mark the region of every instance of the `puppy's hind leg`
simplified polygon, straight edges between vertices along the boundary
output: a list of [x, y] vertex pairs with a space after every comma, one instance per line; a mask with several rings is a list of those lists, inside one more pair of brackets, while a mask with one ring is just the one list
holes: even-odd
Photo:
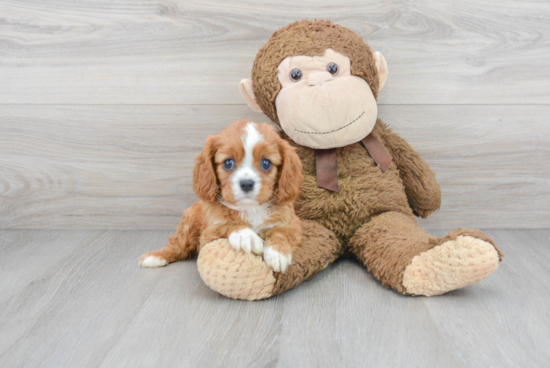
[[143, 267], [163, 267], [170, 263], [190, 258], [196, 255], [198, 249], [200, 234], [203, 228], [202, 203], [198, 202], [184, 212], [180, 223], [175, 234], [169, 237], [168, 242], [162, 250], [152, 251], [142, 255], [139, 259], [139, 265]]

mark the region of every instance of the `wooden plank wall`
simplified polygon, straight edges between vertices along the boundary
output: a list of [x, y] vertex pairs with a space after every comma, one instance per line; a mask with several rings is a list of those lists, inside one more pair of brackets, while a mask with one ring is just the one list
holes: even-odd
[[0, 229], [63, 228], [154, 229], [174, 228], [184, 208], [196, 200], [191, 190], [192, 160], [200, 150], [206, 135], [215, 133], [240, 117], [263, 122], [268, 118], [251, 112], [238, 94], [238, 82], [249, 75], [255, 53], [276, 29], [297, 19], [326, 18], [356, 31], [376, 50], [383, 52], [389, 64], [390, 78], [380, 96], [380, 117], [411, 142], [432, 166], [443, 188], [443, 208], [421, 224], [432, 229], [465, 226], [489, 228], [541, 228], [550, 226], [550, 3], [533, 1], [337, 1], [243, 1], [56, 0], [0, 0]]

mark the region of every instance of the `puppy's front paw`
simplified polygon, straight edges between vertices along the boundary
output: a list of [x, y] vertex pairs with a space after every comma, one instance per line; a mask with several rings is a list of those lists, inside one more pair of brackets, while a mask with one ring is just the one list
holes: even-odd
[[252, 230], [248, 228], [244, 228], [230, 234], [228, 239], [231, 246], [232, 246], [237, 250], [241, 249], [247, 253], [254, 252], [252, 253], [261, 254], [263, 250], [263, 240]]
[[141, 267], [148, 268], [154, 268], [166, 266], [169, 263], [162, 257], [154, 254], [154, 252], [150, 252], [143, 255], [139, 258], [139, 264]]
[[280, 272], [284, 273], [292, 261], [292, 254], [282, 254], [269, 246], [264, 248], [263, 253], [263, 257], [266, 264], [270, 267], [276, 272]]

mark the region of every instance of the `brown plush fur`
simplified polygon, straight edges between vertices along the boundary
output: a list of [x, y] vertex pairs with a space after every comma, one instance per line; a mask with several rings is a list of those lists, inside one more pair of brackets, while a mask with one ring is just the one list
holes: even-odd
[[438, 238], [434, 237], [418, 226], [414, 218], [398, 212], [386, 212], [374, 218], [358, 230], [350, 241], [351, 250], [367, 267], [369, 271], [386, 286], [402, 293], [408, 294], [402, 283], [403, 279], [403, 273], [414, 257], [448, 241], [453, 240], [460, 236], [470, 236], [488, 242], [495, 247], [500, 260], [502, 260], [502, 254], [491, 239], [481, 231], [472, 229], [460, 229], [450, 232], [447, 236]]
[[352, 59], [351, 74], [363, 78], [370, 86], [376, 99], [377, 96], [379, 84], [378, 74], [373, 56], [370, 47], [354, 32], [344, 27], [333, 24], [329, 21], [321, 20], [312, 21], [308, 20], [302, 20], [288, 25], [276, 31], [265, 45], [259, 51], [254, 62], [252, 77], [256, 101], [266, 115], [274, 122], [279, 122], [275, 105], [275, 100], [281, 88], [277, 75], [279, 63], [287, 57], [299, 55], [310, 56], [322, 56], [328, 47]]
[[[403, 272], [415, 256], [438, 245], [435, 239], [423, 229], [419, 228], [414, 218], [398, 212], [386, 212], [376, 217], [358, 230], [350, 241], [351, 249], [356, 256], [366, 265], [369, 271], [386, 286], [394, 289], [405, 294], [406, 290], [402, 285]], [[368, 246], [375, 243], [377, 246]]]
[[[293, 254], [293, 264], [285, 274], [275, 274], [276, 280], [273, 296], [293, 287], [324, 268], [341, 254], [350, 251], [363, 262], [371, 273], [385, 285], [405, 294], [409, 294], [403, 284], [403, 275], [406, 268], [416, 256], [461, 235], [471, 236], [493, 245], [500, 261], [502, 255], [492, 240], [479, 230], [459, 229], [442, 238], [433, 237], [418, 226], [414, 216], [426, 217], [439, 208], [441, 203], [441, 192], [434, 173], [410, 145], [378, 119], [372, 133], [388, 150], [393, 160], [388, 170], [383, 173], [359, 142], [337, 149], [337, 162], [339, 193], [326, 190], [317, 186], [315, 155], [315, 150], [292, 143], [302, 162], [304, 178], [302, 193], [295, 203], [296, 212], [303, 221], [303, 246]], [[301, 21], [289, 25], [275, 32], [256, 57], [252, 72], [255, 98], [259, 106], [274, 122], [278, 122], [275, 100], [281, 87], [277, 78], [278, 66], [285, 57], [292, 56], [321, 56], [328, 47], [350, 58], [352, 74], [363, 78], [370, 86], [376, 98], [378, 91], [379, 82], [373, 55], [367, 44], [354, 32], [326, 21]], [[246, 266], [242, 265], [239, 270], [246, 276]], [[231, 275], [235, 280], [239, 276]]]
[[309, 278], [315, 275], [337, 259], [341, 255], [343, 250], [339, 242], [334, 234], [317, 223], [312, 221], [302, 220], [301, 222], [303, 234], [301, 246], [292, 252], [293, 258], [292, 263], [285, 273], [275, 273], [276, 281], [272, 296], [277, 295], [298, 285]]
[[[296, 212], [300, 218], [315, 221], [334, 233], [339, 240], [341, 249], [335, 253], [342, 253], [348, 249], [352, 251], [384, 285], [405, 293], [401, 282], [405, 268], [415, 256], [459, 235], [470, 235], [494, 244], [485, 234], [477, 230], [459, 229], [440, 239], [433, 237], [418, 226], [413, 216], [426, 217], [441, 206], [441, 192], [434, 173], [410, 145], [378, 119], [372, 133], [388, 150], [393, 160], [388, 170], [384, 174], [359, 142], [337, 149], [337, 158], [339, 194], [318, 187], [316, 177], [315, 150], [294, 144], [303, 166], [304, 180], [301, 195], [295, 203]], [[263, 110], [273, 121], [278, 122], [274, 102], [280, 87], [277, 77], [277, 67], [284, 58], [297, 55], [320, 56], [329, 48], [348, 56], [352, 63], [352, 74], [366, 79], [376, 97], [378, 90], [378, 76], [370, 48], [359, 36], [349, 29], [334, 25], [328, 21], [301, 21], [286, 26], [275, 33], [257, 55], [252, 74], [256, 100]], [[331, 241], [319, 239], [319, 254], [332, 252]], [[315, 274], [310, 269], [297, 271], [298, 262], [293, 269], [298, 274]], [[313, 228], [308, 227], [304, 232], [304, 238]], [[297, 284], [285, 282], [287, 286]]]
[[387, 128], [379, 119], [372, 133], [388, 150], [394, 159], [388, 170], [384, 174], [360, 143], [354, 144], [337, 149], [338, 181], [341, 192], [337, 193], [318, 187], [315, 168], [315, 150], [294, 144], [303, 166], [304, 178], [302, 194], [295, 203], [297, 213], [301, 218], [315, 220], [335, 233], [341, 241], [347, 241], [359, 226], [369, 221], [373, 216], [388, 211], [401, 212], [412, 217], [413, 209], [416, 215], [426, 216], [439, 208], [441, 197], [439, 186], [435, 179], [435, 175], [417, 153], [404, 140]]

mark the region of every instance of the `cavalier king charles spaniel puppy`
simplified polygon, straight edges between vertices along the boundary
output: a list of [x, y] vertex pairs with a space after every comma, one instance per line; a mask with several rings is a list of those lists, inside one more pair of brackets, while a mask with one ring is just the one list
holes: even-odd
[[292, 249], [300, 245], [302, 232], [299, 219], [294, 212], [293, 202], [300, 194], [302, 183], [302, 169], [300, 159], [286, 140], [281, 139], [273, 127], [266, 123], [255, 123], [242, 120], [230, 125], [218, 135], [208, 137], [203, 150], [196, 159], [193, 177], [193, 190], [200, 200], [185, 211], [175, 234], [169, 237], [168, 244], [161, 250], [149, 252], [140, 257], [139, 264], [143, 267], [160, 267], [171, 263], [198, 255], [201, 247], [217, 239], [226, 238], [235, 249], [262, 255], [267, 265], [277, 272], [285, 272], [292, 261]]

